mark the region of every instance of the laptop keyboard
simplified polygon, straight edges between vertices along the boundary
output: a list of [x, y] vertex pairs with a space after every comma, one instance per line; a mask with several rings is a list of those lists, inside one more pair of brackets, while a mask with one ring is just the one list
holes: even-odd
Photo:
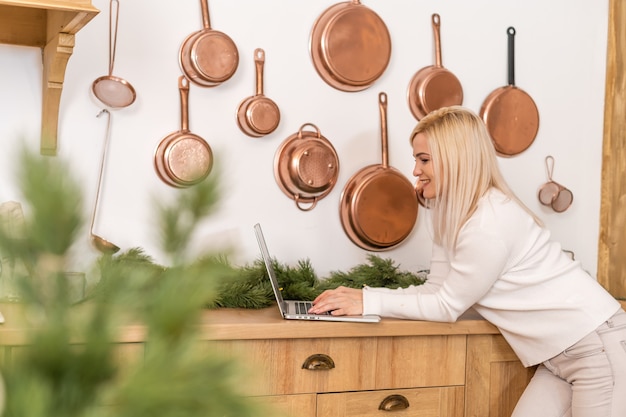
[[[308, 310], [312, 307], [312, 303], [310, 302], [306, 302], [302, 301], [304, 302], [297, 302], [295, 303], [296, 311], [297, 314], [308, 314]], [[324, 312], [326, 313], [321, 313], [321, 315], [330, 315], [330, 312]]]

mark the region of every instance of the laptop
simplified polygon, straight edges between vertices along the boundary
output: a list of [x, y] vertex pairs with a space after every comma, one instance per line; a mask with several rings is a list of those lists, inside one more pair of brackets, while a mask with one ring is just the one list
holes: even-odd
[[334, 316], [329, 313], [323, 314], [312, 314], [308, 313], [308, 309], [312, 306], [312, 302], [306, 301], [285, 300], [283, 299], [276, 275], [263, 233], [260, 224], [256, 223], [254, 227], [255, 233], [263, 260], [265, 264], [277, 303], [280, 312], [284, 319], [307, 320], [332, 321], [345, 322], [357, 322], [376, 323], [380, 321], [380, 317], [376, 315], [344, 316]]

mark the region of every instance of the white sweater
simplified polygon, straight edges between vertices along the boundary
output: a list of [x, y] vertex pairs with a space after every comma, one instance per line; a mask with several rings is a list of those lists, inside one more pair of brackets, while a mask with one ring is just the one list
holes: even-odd
[[531, 216], [516, 203], [508, 199], [500, 191], [492, 190], [480, 201], [476, 211], [463, 227], [458, 237], [456, 252], [452, 253], [437, 244], [433, 246], [430, 273], [425, 284], [396, 290], [366, 287], [363, 292], [364, 313], [398, 318], [447, 322], [453, 322], [471, 306], [486, 319], [497, 327], [525, 366], [532, 366], [555, 356], [588, 334], [620, 309], [620, 305], [599, 283], [583, 270], [578, 261], [573, 261], [561, 249], [560, 245], [550, 240], [550, 233], [536, 224]]

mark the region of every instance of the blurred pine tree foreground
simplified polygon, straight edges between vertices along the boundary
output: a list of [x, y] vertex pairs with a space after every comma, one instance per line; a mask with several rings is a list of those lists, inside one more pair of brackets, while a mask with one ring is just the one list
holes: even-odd
[[[69, 295], [66, 269], [69, 249], [80, 233], [85, 233], [81, 192], [67, 164], [59, 158], [43, 157], [24, 149], [20, 152], [18, 179], [24, 202], [24, 230], [19, 238], [0, 227], [0, 251], [4, 259], [23, 262], [25, 269], [13, 269], [30, 329], [28, 347], [13, 357], [0, 372], [4, 379], [4, 410], [0, 412], [3, 417], [114, 417], [255, 416], [267, 414], [236, 392], [236, 382], [244, 373], [236, 363], [217, 353], [199, 352], [195, 323], [203, 308], [215, 298], [219, 279], [234, 280], [233, 269], [219, 256], [209, 254], [192, 262], [185, 256], [187, 245], [197, 223], [211, 212], [218, 199], [218, 175], [214, 173], [201, 184], [181, 191], [177, 200], [169, 205], [157, 201], [162, 247], [172, 263], [167, 269], [156, 265], [137, 248], [119, 256], [102, 255], [93, 267], [100, 275], [99, 283], [83, 302], [76, 304]], [[146, 324], [147, 341], [143, 360], [122, 369], [115, 361], [113, 340], [116, 328], [130, 319]], [[0, 408], [2, 408], [2, 383], [0, 378]]]
[[[225, 253], [209, 253], [189, 259], [188, 245], [198, 224], [215, 209], [219, 199], [219, 174], [215, 168], [207, 179], [192, 187], [178, 190], [175, 201], [154, 200], [159, 244], [169, 261], [167, 267], [157, 264], [139, 247], [115, 255], [104, 253], [95, 261], [90, 274], [98, 278], [85, 297], [77, 298], [68, 271], [69, 251], [81, 234], [86, 235], [81, 191], [66, 162], [59, 157], [49, 159], [22, 148], [18, 158], [17, 180], [22, 194], [25, 214], [20, 213], [21, 224], [3, 222], [0, 214], [0, 252], [5, 268], [0, 280], [10, 276], [29, 321], [29, 346], [17, 355], [13, 355], [0, 373], [4, 378], [4, 413], [2, 381], [0, 377], [0, 417], [116, 417], [257, 416], [271, 413], [237, 392], [237, 381], [248, 376], [239, 364], [217, 352], [200, 351], [198, 344], [199, 316], [205, 308], [265, 308], [275, 301], [262, 259], [241, 267], [231, 266]], [[348, 272], [334, 271], [326, 279], [318, 279], [309, 260], [301, 260], [295, 267], [273, 261], [285, 299], [311, 300], [323, 290], [341, 285], [356, 288], [366, 285], [392, 288], [423, 284], [427, 271], [404, 272], [391, 260], [369, 255], [367, 264], [357, 265]], [[130, 321], [147, 326], [144, 359], [122, 367], [115, 361], [115, 331]]]

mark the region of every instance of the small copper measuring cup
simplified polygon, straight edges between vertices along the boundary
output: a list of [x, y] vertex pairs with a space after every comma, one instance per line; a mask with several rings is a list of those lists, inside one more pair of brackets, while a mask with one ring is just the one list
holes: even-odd
[[545, 159], [548, 178], [548, 182], [541, 186], [538, 193], [538, 199], [543, 205], [551, 207], [554, 211], [559, 213], [563, 212], [569, 208], [573, 201], [573, 193], [568, 189], [562, 185], [554, 181], [552, 178], [554, 167], [554, 158], [549, 155]]

